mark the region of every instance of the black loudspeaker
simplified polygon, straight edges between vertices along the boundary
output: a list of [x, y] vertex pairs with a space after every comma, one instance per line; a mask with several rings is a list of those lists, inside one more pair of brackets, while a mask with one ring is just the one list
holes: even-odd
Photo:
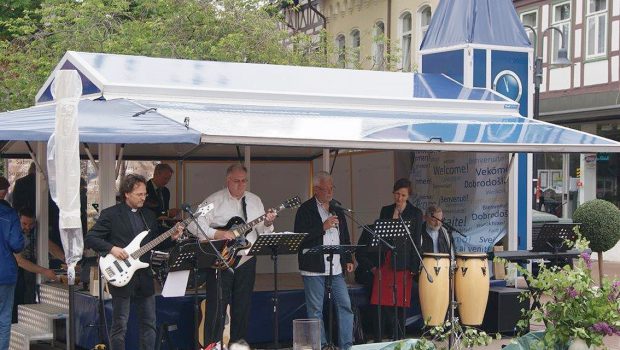
[[519, 301], [519, 295], [525, 290], [521, 289], [502, 287], [492, 287], [489, 292], [489, 296], [483, 323], [481, 328], [488, 333], [516, 334], [517, 323], [521, 317], [521, 309], [526, 309], [530, 307], [529, 300]]

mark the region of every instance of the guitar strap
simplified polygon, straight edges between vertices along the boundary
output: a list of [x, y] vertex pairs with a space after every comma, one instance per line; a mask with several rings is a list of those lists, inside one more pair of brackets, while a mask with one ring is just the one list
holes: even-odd
[[244, 218], [243, 218], [246, 223], [248, 220], [247, 210], [246, 197], [244, 197], [246, 196], [242, 197], [242, 209]]

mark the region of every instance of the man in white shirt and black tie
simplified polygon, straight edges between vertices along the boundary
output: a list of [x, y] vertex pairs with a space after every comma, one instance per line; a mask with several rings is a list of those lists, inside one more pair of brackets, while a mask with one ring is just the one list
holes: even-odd
[[[217, 287], [214, 270], [208, 270], [206, 282], [207, 290], [207, 320], [205, 327], [210, 331], [206, 334], [205, 345], [216, 342], [221, 338], [223, 330], [221, 322], [221, 314], [230, 303], [231, 311], [230, 344], [244, 339], [246, 335], [255, 277], [256, 263], [256, 258], [243, 255], [232, 266], [234, 274], [225, 272], [221, 274], [224, 305], [217, 308]], [[229, 166], [226, 172], [226, 188], [216, 192], [209, 196], [202, 204], [211, 203], [215, 206], [210, 213], [197, 219], [208, 239], [236, 239], [235, 233], [226, 228], [230, 220], [235, 217], [241, 217], [245, 222], [249, 222], [265, 214], [264, 205], [258, 196], [246, 190], [248, 181], [246, 168], [240, 163]], [[254, 226], [245, 238], [251, 243], [256, 241], [258, 234], [273, 232], [273, 224], [276, 214], [269, 209], [263, 222]], [[189, 230], [201, 238], [202, 232], [193, 224], [189, 224]]]

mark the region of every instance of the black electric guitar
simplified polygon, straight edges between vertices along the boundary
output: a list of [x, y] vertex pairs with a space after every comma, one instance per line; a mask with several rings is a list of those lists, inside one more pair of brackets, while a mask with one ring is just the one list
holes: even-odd
[[[267, 214], [263, 214], [263, 215], [247, 223], [240, 217], [236, 216], [230, 219], [224, 227], [217, 228], [218, 230], [231, 231], [235, 234], [236, 239], [230, 241], [222, 248], [221, 255], [229, 266], [232, 266], [235, 262], [239, 253], [245, 250], [249, 250], [254, 242], [249, 241], [246, 236], [251, 232], [254, 227], [264, 221]], [[291, 209], [299, 207], [301, 203], [299, 196], [294, 196], [273, 209], [273, 212], [277, 214], [284, 209]], [[213, 268], [222, 269], [226, 268], [225, 264], [218, 260], [213, 266]]]

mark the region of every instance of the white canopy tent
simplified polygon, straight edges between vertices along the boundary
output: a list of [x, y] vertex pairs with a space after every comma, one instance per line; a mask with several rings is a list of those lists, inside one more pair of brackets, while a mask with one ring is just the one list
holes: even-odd
[[[54, 70], [75, 69], [80, 75], [83, 87], [79, 118], [81, 142], [96, 142], [99, 148], [93, 152], [99, 159], [101, 203], [102, 209], [114, 203], [115, 155], [122, 142], [125, 157], [157, 159], [234, 159], [237, 145], [252, 146], [251, 156], [272, 159], [312, 159], [324, 155], [324, 168], [328, 167], [328, 149], [352, 149], [465, 151], [488, 152], [619, 152], [620, 143], [578, 131], [522, 117], [518, 114], [518, 104], [490, 90], [466, 87], [443, 75], [368, 71], [183, 60], [93, 53], [67, 52]], [[0, 150], [6, 156], [26, 154], [23, 141], [43, 141], [45, 132], [28, 134], [43, 120], [54, 119], [53, 108], [45, 109], [52, 101], [50, 91], [54, 72], [36, 96], [37, 107], [0, 114], [0, 118], [6, 126], [0, 134], [0, 140], [6, 141]], [[44, 154], [44, 146], [40, 144], [37, 153]], [[246, 146], [246, 163], [250, 153]], [[46, 210], [39, 205], [40, 214]], [[37, 118], [38, 124], [28, 118]]]

